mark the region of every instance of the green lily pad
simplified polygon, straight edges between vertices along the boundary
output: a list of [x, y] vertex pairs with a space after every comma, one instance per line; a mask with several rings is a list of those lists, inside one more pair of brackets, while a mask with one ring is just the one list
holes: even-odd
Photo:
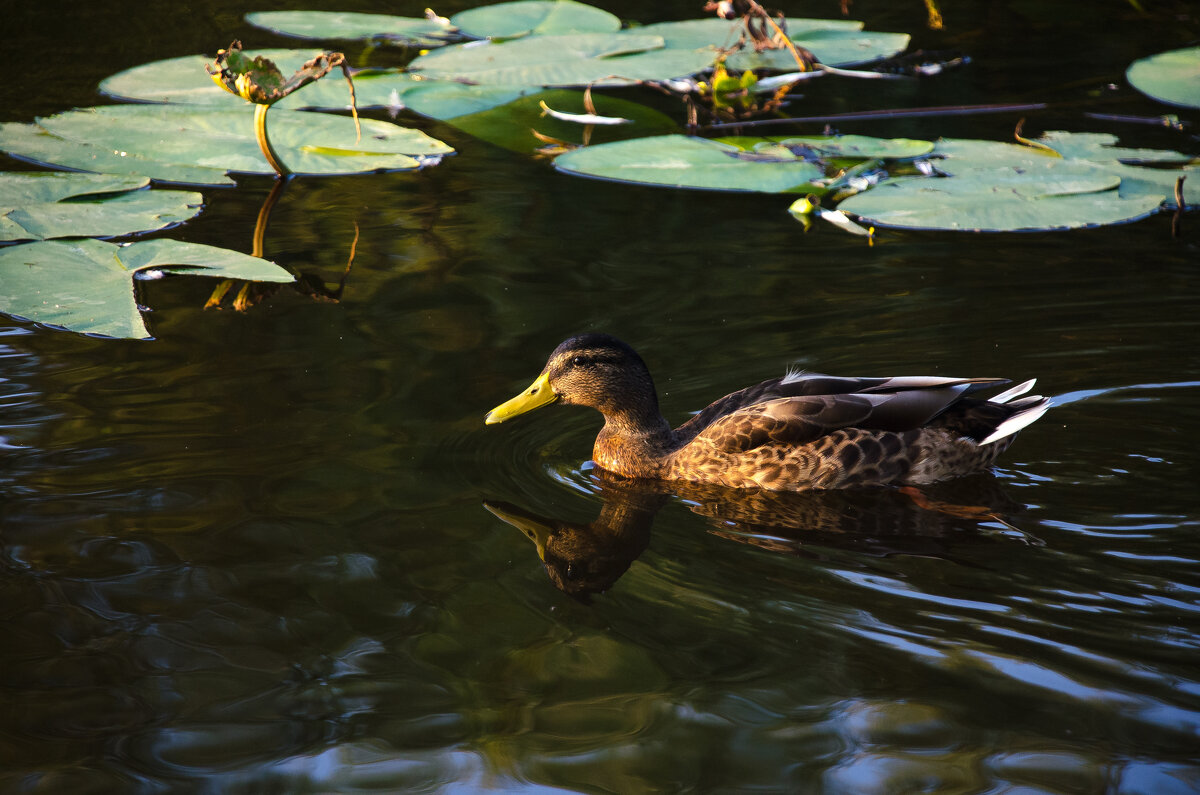
[[[907, 48], [909, 40], [908, 34], [865, 32], [861, 21], [794, 18], [786, 21], [788, 33], [794, 44], [811, 50], [820, 62], [834, 66], [855, 64], [892, 56]], [[691, 50], [733, 46], [738, 40], [742, 23], [713, 18], [651, 24], [635, 30], [638, 34], [662, 36], [666, 48]], [[749, 47], [726, 60], [729, 68], [737, 70], [762, 69], [793, 71], [797, 68], [795, 61], [787, 50], [773, 50], [758, 54]]]
[[163, 239], [137, 242], [123, 246], [91, 239], [69, 241], [42, 241], [0, 249], [0, 312], [20, 318], [81, 333], [120, 338], [150, 339], [135, 299], [133, 280], [138, 273], [154, 269], [170, 273], [186, 273], [227, 278], [274, 282], [294, 282], [293, 276], [272, 262], [222, 248]]
[[424, 80], [417, 83], [404, 96], [405, 105], [416, 113], [432, 118], [446, 121], [497, 108], [541, 89], [535, 87], [472, 85], [450, 81]]
[[[1086, 162], [1102, 167], [1121, 180], [1118, 190], [1122, 198], [1131, 199], [1142, 196], [1155, 197], [1169, 207], [1174, 207], [1174, 187], [1179, 176], [1194, 174], [1198, 169], [1189, 166], [1182, 169], [1145, 167], [1128, 164], [1134, 162], [1179, 164], [1191, 162], [1189, 156], [1169, 150], [1129, 149], [1114, 146], [1117, 137], [1107, 134], [1048, 131], [1037, 141], [1056, 151], [1068, 162]], [[959, 170], [986, 166], [1039, 167], [1048, 159], [1052, 161], [1057, 159], [1033, 147], [998, 142], [963, 139], [948, 139], [937, 142], [934, 153], [945, 157], [939, 168], [955, 175]]]
[[[99, 86], [101, 93], [117, 99], [165, 103], [220, 105], [239, 107], [245, 104], [245, 100], [231, 94], [214, 83], [204, 67], [213, 63], [212, 56], [194, 55], [153, 62], [130, 68], [104, 79]], [[263, 57], [275, 62], [284, 72], [294, 72], [315, 54], [310, 50], [269, 49], [245, 51], [247, 57]], [[343, 83], [341, 90], [348, 100], [348, 91]], [[290, 97], [278, 103], [282, 108]]]
[[[811, 51], [819, 62], [833, 66], [850, 66], [891, 57], [905, 50], [910, 43], [910, 35], [902, 33], [859, 32], [827, 30], [818, 31], [799, 37], [793, 34], [793, 43]], [[756, 53], [751, 50], [736, 53], [727, 60], [728, 68], [740, 70], [759, 70], [796, 71], [796, 61], [787, 49], [776, 49]]]
[[451, 17], [451, 22], [469, 36], [480, 38], [514, 38], [529, 35], [549, 35], [573, 33], [613, 33], [621, 28], [620, 18], [598, 8], [571, 0], [519, 0], [515, 2], [504, 2], [463, 11]]
[[[201, 166], [243, 173], [273, 173], [254, 140], [251, 105], [233, 109], [166, 105], [116, 105], [67, 112], [38, 120], [40, 127], [66, 141], [113, 150], [164, 163]], [[297, 174], [346, 174], [380, 170], [414, 169], [454, 150], [419, 131], [376, 120], [362, 119], [363, 137], [357, 142], [353, 123], [348, 118], [308, 112], [273, 109], [267, 123], [272, 142], [285, 163]]]
[[[103, 80], [100, 85], [101, 92], [115, 99], [146, 102], [225, 106], [229, 108], [245, 107], [245, 101], [215, 85], [204, 68], [213, 59], [203, 55], [192, 55], [148, 63], [122, 71]], [[359, 110], [376, 107], [401, 107], [406, 91], [423, 82], [410, 75], [393, 70], [359, 71], [353, 77]], [[274, 110], [310, 108], [344, 110], [350, 108], [350, 95], [345, 81], [332, 76], [310, 84], [278, 101], [274, 106]], [[265, 57], [273, 61], [285, 72], [297, 70], [315, 54], [311, 50], [267, 49], [244, 51], [248, 57]]]
[[1127, 69], [1126, 78], [1135, 89], [1152, 98], [1171, 105], [1200, 109], [1200, 47], [1192, 47], [1161, 53], [1135, 61]]
[[733, 191], [786, 192], [818, 190], [810, 181], [824, 176], [822, 167], [794, 156], [787, 158], [763, 158], [717, 141], [678, 135], [667, 135], [610, 143], [578, 149], [558, 156], [555, 167], [564, 172], [626, 182], [676, 187]]
[[693, 74], [711, 65], [714, 53], [700, 50], [666, 49], [662, 37], [632, 33], [600, 34], [599, 33], [528, 37], [505, 42], [475, 42], [443, 48], [419, 57], [410, 64], [410, 69], [427, 77], [495, 85], [562, 87], [589, 85], [621, 85], [631, 81], [672, 79]]
[[963, 168], [952, 176], [939, 178], [906, 177], [889, 180], [843, 201], [838, 209], [880, 226], [957, 231], [1020, 231], [1069, 229], [1133, 221], [1154, 212], [1162, 203], [1161, 197], [1145, 196], [1123, 199], [1117, 189], [1122, 179], [1100, 165], [1045, 157], [1039, 162], [1024, 166], [990, 166]]
[[433, 46], [444, 43], [444, 39], [454, 33], [453, 27], [432, 19], [402, 17], [382, 14], [318, 11], [272, 11], [248, 13], [246, 19], [248, 23], [282, 35], [311, 40], [364, 40]]
[[168, 163], [126, 152], [62, 139], [49, 133], [36, 124], [0, 123], [0, 149], [13, 156], [42, 165], [110, 174], [140, 175], [164, 182], [193, 185], [233, 186], [234, 182], [223, 169]]
[[807, 149], [824, 158], [867, 159], [911, 159], [931, 153], [934, 149], [934, 142], [911, 139], [885, 139], [856, 135], [838, 136], [791, 136], [761, 137], [740, 136], [715, 139], [748, 151], [773, 151], [777, 147], [800, 150]]
[[[554, 139], [578, 143], [583, 136], [583, 125], [556, 119], [544, 113], [541, 102], [556, 111], [581, 114], [585, 112], [583, 92], [565, 89], [551, 89], [522, 96], [488, 107], [485, 98], [499, 99], [503, 96], [494, 88], [480, 97], [475, 94], [476, 104], [464, 97], [461, 107], [477, 104], [479, 110], [452, 116], [435, 116], [477, 138], [516, 152], [531, 153], [545, 144], [534, 135], [534, 131]], [[589, 139], [595, 144], [635, 136], [654, 135], [677, 131], [677, 124], [664, 114], [643, 105], [607, 95], [593, 94], [592, 99], [598, 115], [625, 118], [630, 124], [617, 126], [592, 126]], [[456, 86], [465, 91], [489, 88], [431, 81], [428, 86], [433, 96], [428, 98], [420, 90], [410, 95], [411, 107], [418, 112], [446, 112], [458, 104], [448, 93], [448, 87]]]
[[41, 240], [58, 237], [106, 237], [162, 229], [185, 221], [200, 212], [204, 198], [199, 193], [158, 190], [140, 190], [150, 184], [147, 178], [139, 177], [51, 172], [0, 172], [0, 241]]

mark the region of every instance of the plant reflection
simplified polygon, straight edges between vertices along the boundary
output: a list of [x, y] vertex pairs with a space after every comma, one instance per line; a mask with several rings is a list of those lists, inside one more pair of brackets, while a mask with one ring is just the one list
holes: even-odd
[[[322, 277], [316, 274], [300, 272], [295, 274], [297, 280], [289, 285], [299, 293], [319, 302], [336, 303], [340, 301], [353, 263], [360, 233], [357, 221], [354, 225], [355, 233], [350, 248], [346, 266], [335, 288], [329, 288]], [[271, 213], [288, 183], [288, 179], [277, 179], [259, 211], [252, 241], [251, 256], [263, 258], [265, 236]], [[276, 293], [281, 285], [277, 284], [268, 285], [247, 281], [241, 287], [232, 304], [235, 311], [242, 312]], [[226, 279], [219, 283], [205, 304], [205, 309], [220, 308], [224, 298], [234, 284], [233, 280]]]
[[727, 539], [785, 554], [819, 556], [832, 547], [877, 556], [903, 554], [950, 558], [952, 535], [993, 529], [1032, 544], [1042, 544], [1004, 519], [1023, 507], [1005, 494], [995, 476], [981, 475], [922, 488], [879, 488], [791, 493], [727, 489], [710, 485], [624, 480], [599, 471], [592, 482], [603, 502], [597, 519], [584, 523], [541, 516], [504, 501], [484, 501], [484, 508], [532, 540], [554, 586], [583, 603], [612, 587], [649, 545], [651, 527], [658, 512], [674, 498], [706, 519], [712, 533]]

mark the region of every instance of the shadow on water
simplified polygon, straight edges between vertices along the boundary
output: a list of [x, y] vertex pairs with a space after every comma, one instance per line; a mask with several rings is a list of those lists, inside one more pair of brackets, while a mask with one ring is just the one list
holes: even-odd
[[920, 488], [874, 488], [796, 493], [731, 489], [703, 484], [625, 480], [594, 469], [590, 483], [602, 502], [598, 517], [588, 523], [543, 516], [504, 501], [484, 501], [485, 509], [522, 532], [533, 543], [554, 587], [587, 604], [593, 595], [610, 590], [648, 546], [656, 515], [671, 502], [678, 501], [703, 518], [709, 534], [776, 553], [823, 559], [834, 557], [840, 549], [868, 557], [919, 555], [970, 565], [979, 565], [954, 556], [954, 545], [1002, 533], [1032, 544], [1042, 543], [1018, 529], [1006, 519], [1024, 508], [1003, 491], [997, 478], [988, 474]]

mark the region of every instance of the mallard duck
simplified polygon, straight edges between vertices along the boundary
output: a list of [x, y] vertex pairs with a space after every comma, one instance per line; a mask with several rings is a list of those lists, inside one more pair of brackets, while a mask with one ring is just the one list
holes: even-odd
[[791, 491], [889, 484], [920, 485], [988, 468], [1021, 429], [1038, 419], [1049, 407], [1049, 398], [1025, 395], [1035, 383], [1032, 379], [986, 400], [968, 397], [979, 390], [1010, 383], [1007, 379], [910, 376], [871, 378], [841, 377], [793, 371], [720, 398], [673, 430], [660, 413], [655, 388], [647, 366], [630, 346], [607, 334], [590, 333], [568, 339], [557, 347], [531, 387], [487, 413], [485, 424], [499, 423], [555, 401], [596, 408], [606, 421], [595, 441], [592, 458], [599, 467], [623, 477], [690, 481], [731, 487]]

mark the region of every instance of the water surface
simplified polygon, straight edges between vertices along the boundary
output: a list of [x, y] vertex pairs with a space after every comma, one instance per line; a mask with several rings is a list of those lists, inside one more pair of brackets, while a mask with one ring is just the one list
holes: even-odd
[[[265, 254], [335, 285], [358, 224], [362, 239], [340, 303], [319, 302], [285, 289], [244, 314], [201, 309], [212, 282], [180, 278], [140, 284], [155, 342], [101, 341], [6, 320], [0, 327], [0, 606], [6, 640], [0, 652], [0, 788], [14, 792], [423, 790], [1182, 793], [1200, 790], [1200, 500], [1196, 499], [1200, 374], [1200, 219], [1189, 215], [1175, 238], [1168, 215], [1105, 230], [999, 236], [887, 233], [874, 248], [828, 227], [803, 234], [780, 197], [668, 192], [571, 178], [428, 121], [408, 120], [457, 147], [460, 154], [422, 173], [292, 182], [273, 214]], [[1037, 378], [1056, 404], [987, 474], [929, 489], [925, 506], [894, 490], [822, 497], [763, 507], [687, 493], [614, 493], [586, 463], [599, 418], [558, 406], [495, 428], [481, 425], [484, 412], [528, 384], [558, 341], [582, 330], [606, 330], [632, 343], [652, 367], [671, 421], [791, 364], [846, 375], [941, 374]], [[1039, 99], [1062, 104], [1025, 122], [1030, 129], [1108, 130], [1128, 145], [1200, 150], [1186, 133], [1083, 119], [1086, 108], [1150, 116], [1164, 111], [1120, 82], [1127, 62], [1197, 36], [1196, 11], [1183, 4], [1063, 3], [991, 2], [947, 10], [947, 32], [924, 31], [921, 2], [853, 4], [870, 29], [913, 31], [917, 47], [966, 49], [974, 64], [940, 80], [897, 86], [837, 83], [812, 88], [804, 112]], [[129, 4], [41, 4], [5, 11], [10, 50], [29, 67], [2, 87], [4, 122], [96, 103], [98, 79], [143, 61], [215, 49], [240, 36], [250, 47], [287, 44], [240, 22], [243, 12], [292, 5], [221, 2], [205, 13]], [[205, 213], [170, 236], [247, 250], [268, 179], [242, 179], [237, 190], [207, 190]], [[1008, 139], [1017, 118], [1006, 115], [842, 126], [845, 133]], [[697, 3], [603, 4], [643, 23], [696, 16]], [[550, 538], [546, 566], [532, 542], [483, 503], [517, 510]], [[582, 579], [592, 564], [608, 590], [577, 599], [555, 585]], [[424, 5], [340, 7], [419, 15]], [[787, 11], [834, 15], [835, 4]]]

